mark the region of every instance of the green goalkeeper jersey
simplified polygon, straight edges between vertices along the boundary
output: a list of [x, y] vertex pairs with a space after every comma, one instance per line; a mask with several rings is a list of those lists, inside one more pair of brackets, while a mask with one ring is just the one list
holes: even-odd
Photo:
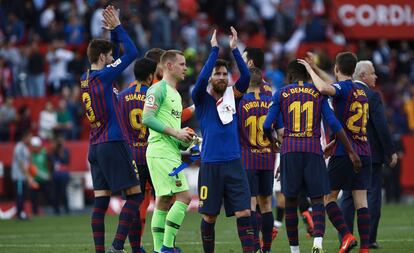
[[180, 145], [180, 141], [173, 137], [163, 133], [165, 128], [168, 127], [175, 129], [181, 129], [181, 122], [182, 104], [181, 97], [178, 91], [171, 87], [165, 80], [162, 80], [154, 84], [149, 88], [146, 94], [146, 98], [143, 116], [143, 121], [150, 129], [148, 144], [146, 155], [147, 157], [166, 158], [181, 161], [181, 155], [179, 147]]

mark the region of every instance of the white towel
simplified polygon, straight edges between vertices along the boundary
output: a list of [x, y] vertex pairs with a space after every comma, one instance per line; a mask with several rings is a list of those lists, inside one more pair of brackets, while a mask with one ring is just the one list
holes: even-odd
[[[235, 99], [233, 90], [233, 86], [228, 86], [226, 90], [223, 95], [223, 97], [219, 99], [216, 103], [216, 107], [220, 118], [223, 124], [227, 124], [231, 122], [233, 119], [233, 114], [236, 114]], [[211, 88], [210, 84], [207, 88], [207, 92], [211, 95]]]

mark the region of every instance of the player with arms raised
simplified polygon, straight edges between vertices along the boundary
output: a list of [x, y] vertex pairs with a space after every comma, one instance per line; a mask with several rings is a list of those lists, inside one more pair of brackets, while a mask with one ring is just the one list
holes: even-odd
[[[132, 222], [137, 214], [142, 197], [140, 193], [139, 180], [136, 168], [133, 163], [130, 149], [124, 138], [121, 127], [121, 121], [122, 117], [119, 112], [117, 96], [115, 91], [114, 82], [128, 65], [134, 61], [137, 55], [137, 51], [133, 43], [121, 25], [119, 19], [119, 14], [112, 6], [108, 6], [103, 12], [105, 28], [111, 30], [111, 42], [103, 39], [95, 39], [90, 42], [87, 51], [88, 58], [92, 67], [81, 78], [82, 99], [85, 109], [86, 115], [90, 122], [91, 127], [89, 153], [88, 157], [91, 167], [95, 201], [91, 221], [96, 252], [101, 253], [105, 252], [104, 240], [105, 234], [104, 217], [109, 204], [111, 192], [123, 191], [126, 196], [126, 201], [120, 213], [118, 227], [116, 234], [111, 247], [108, 252], [124, 252], [124, 243]], [[125, 53], [122, 57], [117, 58], [119, 42], [123, 44]], [[116, 46], [113, 52], [114, 42]]]

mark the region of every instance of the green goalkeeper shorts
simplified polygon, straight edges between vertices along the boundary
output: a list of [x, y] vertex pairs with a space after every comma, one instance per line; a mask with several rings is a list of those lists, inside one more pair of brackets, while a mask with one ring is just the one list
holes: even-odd
[[176, 176], [171, 176], [167, 175], [175, 168], [178, 167], [181, 163], [180, 161], [176, 161], [169, 159], [154, 157], [147, 157], [147, 162], [151, 178], [155, 192], [155, 196], [170, 196], [177, 193], [189, 190], [187, 180], [183, 171], [179, 172]]

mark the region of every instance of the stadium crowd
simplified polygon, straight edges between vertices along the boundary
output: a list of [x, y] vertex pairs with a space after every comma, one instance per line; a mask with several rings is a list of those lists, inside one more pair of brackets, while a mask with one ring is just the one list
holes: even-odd
[[[170, 48], [178, 48], [184, 51], [189, 68], [185, 82], [179, 88], [186, 106], [191, 104], [188, 87], [192, 87], [206, 57], [208, 52], [208, 34], [212, 27], [228, 27], [233, 24], [238, 30], [242, 48], [249, 46], [259, 47], [265, 49], [265, 78], [277, 88], [282, 87], [285, 81], [287, 63], [297, 55], [297, 51], [301, 44], [316, 42], [340, 45], [356, 44], [356, 52], [359, 60], [373, 60], [379, 76], [376, 87], [382, 92], [386, 104], [387, 114], [395, 141], [403, 134], [412, 134], [414, 130], [414, 83], [413, 45], [406, 41], [346, 41], [339, 28], [329, 22], [329, 5], [322, 0], [306, 1], [276, 1], [270, 0], [226, 1], [158, 0], [156, 1], [119, 1], [119, 7], [123, 10], [121, 14], [123, 24], [136, 45], [140, 56], [151, 47]], [[55, 128], [61, 129], [67, 139], [80, 139], [82, 131], [87, 131], [88, 126], [81, 124], [83, 115], [79, 97], [79, 77], [86, 67], [85, 49], [89, 39], [102, 36], [105, 31], [100, 28], [101, 12], [108, 1], [28, 1], [3, 1], [0, 6], [0, 141], [17, 140], [20, 133], [19, 129], [30, 127], [41, 137], [47, 139], [51, 137], [51, 130]], [[14, 97], [44, 97], [57, 96], [55, 103], [47, 103], [39, 116], [39, 122], [28, 122], [24, 115], [30, 115], [30, 108], [12, 106]], [[313, 48], [319, 56], [319, 65], [326, 70], [332, 70], [333, 55], [329, 54], [325, 48]], [[123, 72], [120, 83], [126, 85], [133, 80], [132, 66]], [[223, 45], [227, 38], [223, 30], [219, 30], [218, 39]], [[230, 59], [230, 49], [226, 48], [220, 52], [223, 58]], [[10, 134], [10, 125], [17, 130]]]

